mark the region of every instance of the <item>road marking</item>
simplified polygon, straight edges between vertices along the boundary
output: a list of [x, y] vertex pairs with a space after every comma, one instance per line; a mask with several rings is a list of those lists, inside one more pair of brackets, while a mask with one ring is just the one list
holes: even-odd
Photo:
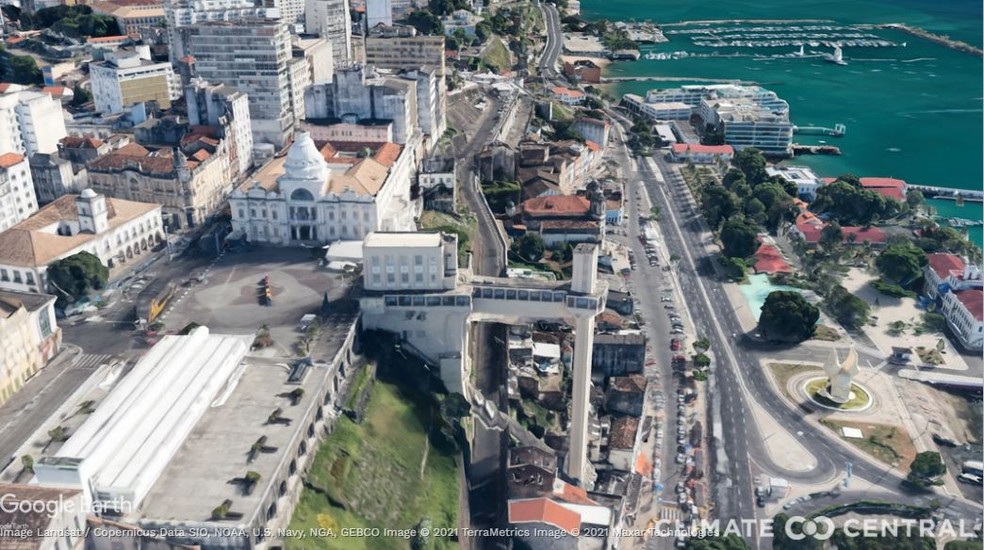
[[82, 354], [72, 363], [71, 367], [78, 369], [95, 369], [110, 360], [114, 356], [107, 354]]

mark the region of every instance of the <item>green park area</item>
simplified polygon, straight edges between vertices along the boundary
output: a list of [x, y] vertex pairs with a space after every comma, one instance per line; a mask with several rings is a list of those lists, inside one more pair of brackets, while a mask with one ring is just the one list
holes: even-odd
[[323, 443], [314, 461], [299, 503], [292, 518], [290, 528], [308, 533], [310, 529], [331, 529], [336, 538], [309, 536], [292, 538], [285, 541], [288, 550], [305, 550], [341, 548], [359, 550], [426, 548], [445, 549], [457, 548], [456, 542], [446, 538], [435, 538], [425, 541], [394, 537], [342, 537], [339, 529], [357, 527], [407, 529], [429, 524], [432, 530], [455, 527], [457, 523], [459, 476], [454, 451], [432, 443], [428, 435], [432, 408], [429, 399], [421, 394], [409, 395], [395, 385], [379, 381], [373, 385], [364, 420], [360, 425], [345, 415], [338, 420], [334, 431]]

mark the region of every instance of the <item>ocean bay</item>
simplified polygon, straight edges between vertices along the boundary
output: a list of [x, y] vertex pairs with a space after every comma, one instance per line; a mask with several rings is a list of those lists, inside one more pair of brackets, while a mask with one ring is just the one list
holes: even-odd
[[[832, 127], [839, 122], [847, 126], [846, 134], [840, 138], [817, 135], [797, 135], [794, 141], [805, 144], [824, 142], [842, 148], [843, 156], [801, 156], [789, 162], [811, 166], [822, 175], [892, 176], [917, 184], [973, 190], [982, 190], [982, 96], [982, 58], [946, 47], [898, 30], [865, 26], [839, 31], [848, 36], [867, 36], [896, 45], [892, 47], [843, 47], [844, 66], [825, 62], [822, 57], [833, 50], [820, 38], [804, 46], [805, 56], [797, 57], [798, 46], [754, 47], [729, 46], [709, 47], [715, 41], [733, 40], [735, 29], [759, 39], [759, 29], [778, 25], [746, 22], [667, 27], [669, 43], [642, 46], [642, 54], [686, 52], [688, 57], [615, 63], [606, 68], [605, 77], [654, 76], [680, 78], [679, 82], [622, 82], [606, 86], [612, 94], [643, 93], [650, 89], [690, 83], [699, 78], [721, 78], [755, 82], [770, 89], [789, 102], [792, 121], [799, 126]], [[789, 26], [849, 26], [888, 23], [904, 23], [981, 46], [981, 3], [965, 2], [820, 2], [782, 3], [771, 0], [752, 4], [727, 2], [643, 2], [583, 0], [581, 9], [587, 19], [651, 20], [657, 23], [704, 20], [749, 19], [787, 20], [828, 19], [831, 23], [796, 23]], [[951, 201], [931, 201], [943, 216], [980, 220], [984, 214], [980, 202], [957, 206]], [[677, 33], [689, 30], [718, 29], [719, 38], [694, 40], [699, 34]], [[971, 238], [981, 245], [981, 227], [971, 229]], [[805, 30], [781, 31], [784, 38]]]

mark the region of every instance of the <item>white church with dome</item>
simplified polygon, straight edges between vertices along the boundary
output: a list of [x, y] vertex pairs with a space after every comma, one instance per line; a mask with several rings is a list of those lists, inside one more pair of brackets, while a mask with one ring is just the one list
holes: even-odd
[[287, 154], [274, 159], [233, 192], [230, 199], [234, 235], [243, 236], [250, 242], [284, 245], [331, 242], [338, 240], [359, 240], [372, 231], [411, 231], [415, 229], [415, 206], [410, 199], [410, 186], [416, 163], [413, 151], [393, 143], [315, 143], [308, 132], [298, 132]]

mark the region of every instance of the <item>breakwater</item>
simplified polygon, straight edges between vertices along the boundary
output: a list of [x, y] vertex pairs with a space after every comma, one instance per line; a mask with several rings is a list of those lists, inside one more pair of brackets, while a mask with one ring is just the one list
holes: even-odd
[[952, 39], [944, 35], [938, 35], [917, 27], [913, 27], [900, 23], [879, 24], [879, 27], [889, 29], [896, 29], [947, 47], [959, 51], [972, 54], [979, 57], [984, 56], [984, 50], [981, 49], [962, 41]]

